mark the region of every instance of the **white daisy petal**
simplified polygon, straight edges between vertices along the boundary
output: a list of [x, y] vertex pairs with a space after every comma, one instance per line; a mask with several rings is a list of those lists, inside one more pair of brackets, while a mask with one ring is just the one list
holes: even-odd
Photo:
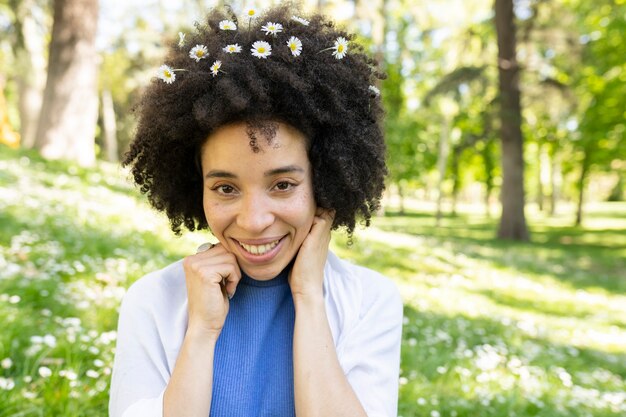
[[308, 26], [310, 22], [307, 20], [297, 16], [292, 16], [292, 20], [296, 21], [306, 26]]
[[293, 56], [298, 56], [301, 54], [302, 48], [302, 44], [300, 40], [296, 37], [292, 36], [287, 42], [287, 46], [288, 46]]
[[229, 44], [223, 48], [223, 51], [227, 53], [240, 53], [242, 49], [242, 47], [238, 44]]
[[157, 73], [157, 77], [163, 81], [168, 84], [172, 84], [175, 80], [175, 73], [173, 69], [169, 66], [167, 65], [161, 65], [158, 70]]
[[348, 42], [345, 38], [341, 37], [338, 37], [333, 47], [334, 51], [332, 55], [337, 59], [341, 59], [344, 58], [347, 53], [348, 49]]
[[369, 85], [368, 88], [368, 90], [372, 93], [374, 97], [376, 97], [380, 95], [380, 90], [376, 87], [372, 85]]
[[259, 58], [264, 58], [264, 59], [271, 55], [271, 46], [268, 42], [262, 41], [257, 41], [253, 43], [251, 51], [252, 55]]
[[236, 23], [230, 20], [223, 20], [219, 22], [219, 28], [222, 30], [236, 30], [237, 28]]
[[204, 45], [197, 45], [191, 49], [189, 53], [189, 56], [193, 59], [195, 59], [197, 63], [198, 62], [202, 59], [206, 58], [208, 55], [208, 50], [206, 46]]
[[218, 60], [214, 62], [210, 68], [213, 76], [217, 76], [220, 69], [222, 64], [221, 61]]
[[266, 26], [262, 26], [261, 30], [264, 31], [266, 35], [270, 35], [270, 34], [275, 36], [280, 32], [282, 32], [283, 28], [282, 24], [278, 23], [267, 22]]

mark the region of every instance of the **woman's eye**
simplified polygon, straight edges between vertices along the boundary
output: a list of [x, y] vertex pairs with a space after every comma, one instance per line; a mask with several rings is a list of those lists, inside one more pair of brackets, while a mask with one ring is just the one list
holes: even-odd
[[234, 193], [235, 189], [232, 186], [228, 185], [221, 185], [214, 188], [221, 194], [230, 194]]
[[277, 183], [275, 187], [280, 191], [284, 191], [288, 190], [293, 187], [293, 186], [294, 185], [289, 182], [284, 181]]

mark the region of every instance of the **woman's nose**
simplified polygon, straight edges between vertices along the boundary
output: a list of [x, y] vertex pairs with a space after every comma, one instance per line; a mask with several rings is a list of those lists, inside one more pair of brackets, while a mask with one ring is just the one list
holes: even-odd
[[237, 223], [240, 228], [251, 233], [260, 233], [268, 227], [274, 222], [274, 216], [271, 202], [264, 196], [249, 194], [243, 198], [237, 218]]

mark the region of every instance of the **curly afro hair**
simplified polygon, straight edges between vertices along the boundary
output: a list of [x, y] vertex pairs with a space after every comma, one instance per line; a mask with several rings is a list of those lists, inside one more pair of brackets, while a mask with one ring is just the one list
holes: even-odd
[[[384, 138], [381, 127], [383, 112], [376, 88], [369, 87], [385, 76], [376, 70], [376, 62], [367, 55], [361, 46], [351, 42], [347, 54], [341, 58], [337, 57], [335, 43], [340, 36], [350, 42], [355, 37], [339, 29], [330, 21], [318, 14], [307, 16], [309, 23], [292, 18], [299, 13], [290, 5], [282, 5], [270, 9], [257, 18], [238, 20], [231, 10], [211, 10], [204, 24], [196, 24], [196, 31], [186, 37], [185, 47], [172, 40], [166, 60], [167, 65], [174, 70], [175, 80], [169, 83], [155, 78], [148, 87], [138, 107], [138, 124], [134, 139], [122, 164], [130, 167], [134, 180], [156, 210], [165, 212], [175, 233], [180, 234], [183, 225], [190, 230], [209, 228], [202, 207], [203, 179], [198, 167], [198, 157], [201, 146], [212, 132], [227, 123], [245, 122], [254, 127], [280, 120], [300, 130], [309, 140], [308, 156], [312, 166], [314, 194], [317, 206], [336, 210], [333, 228], [345, 227], [351, 237], [358, 220], [369, 225], [372, 213], [378, 209], [386, 175]], [[271, 55], [261, 58], [254, 56], [250, 48], [258, 39], [271, 44]], [[189, 49], [196, 45], [204, 45], [209, 53], [207, 59], [192, 59]], [[268, 22], [282, 23], [283, 30], [273, 35], [264, 33], [261, 27]], [[296, 57], [286, 44], [293, 35], [301, 41], [302, 53]], [[219, 29], [222, 20], [232, 20], [237, 26], [237, 30]], [[241, 53], [227, 53], [224, 46], [236, 44], [242, 48]], [[222, 62], [218, 73], [211, 72], [214, 61]], [[253, 143], [255, 129], [251, 129], [251, 147]]]

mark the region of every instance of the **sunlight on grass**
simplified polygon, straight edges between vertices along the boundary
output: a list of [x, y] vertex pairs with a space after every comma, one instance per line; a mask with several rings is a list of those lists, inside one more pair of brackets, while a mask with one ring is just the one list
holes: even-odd
[[[533, 231], [533, 244], [495, 241], [496, 220], [487, 220], [480, 210], [462, 211], [456, 217], [446, 216], [437, 228], [431, 212], [416, 204], [404, 217], [392, 214], [374, 219], [374, 227], [358, 231], [350, 248], [343, 234], [334, 234], [332, 247], [340, 256], [379, 271], [396, 281], [405, 303], [399, 416], [555, 416], [606, 417], [626, 414], [626, 283], [622, 274], [626, 267], [625, 204], [591, 206], [584, 229], [571, 227], [570, 213], [565, 221], [532, 211], [528, 221]], [[3, 324], [0, 342], [0, 416], [105, 416], [119, 302], [130, 284], [144, 274], [194, 252], [199, 243], [213, 239], [209, 233], [188, 233], [179, 238], [172, 235], [164, 217], [148, 208], [143, 198], [128, 184], [125, 173], [114, 165], [102, 164], [92, 171], [63, 162], [44, 162], [34, 154], [0, 148], [0, 320]]]

